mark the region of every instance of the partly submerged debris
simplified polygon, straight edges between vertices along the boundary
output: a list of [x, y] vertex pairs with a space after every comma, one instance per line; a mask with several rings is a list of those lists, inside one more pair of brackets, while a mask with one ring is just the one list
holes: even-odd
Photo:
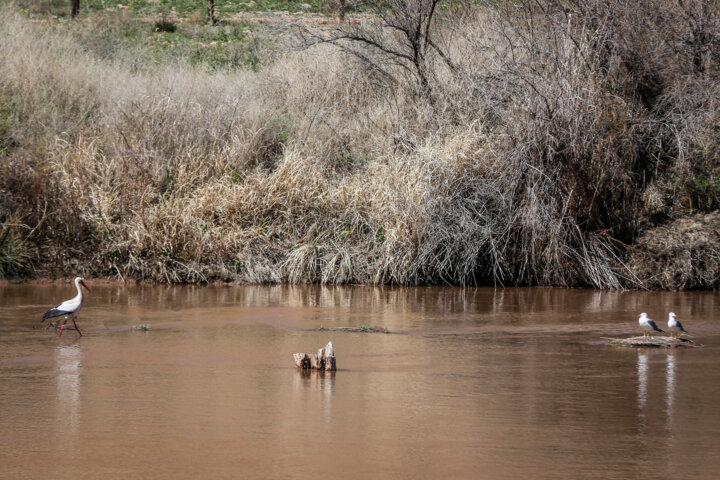
[[343, 332], [366, 333], [383, 333], [387, 334], [392, 333], [385, 327], [361, 325], [357, 327], [320, 327], [317, 331], [339, 331]]
[[293, 354], [295, 363], [298, 368], [319, 370], [326, 371], [334, 371], [337, 369], [336, 364], [336, 359], [334, 353], [332, 342], [330, 341], [325, 347], [319, 349], [317, 355], [313, 354], [297, 353]]
[[672, 348], [692, 348], [702, 346], [692, 340], [684, 338], [675, 338], [667, 336], [635, 336], [637, 337], [623, 338], [603, 338], [608, 344], [613, 345], [629, 347]]

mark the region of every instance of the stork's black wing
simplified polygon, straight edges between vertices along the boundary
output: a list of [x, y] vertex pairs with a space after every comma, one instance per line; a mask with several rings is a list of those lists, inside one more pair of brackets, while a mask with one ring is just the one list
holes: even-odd
[[56, 309], [58, 308], [54, 308], [44, 313], [41, 322], [43, 322], [47, 319], [65, 315], [72, 313], [72, 312]]

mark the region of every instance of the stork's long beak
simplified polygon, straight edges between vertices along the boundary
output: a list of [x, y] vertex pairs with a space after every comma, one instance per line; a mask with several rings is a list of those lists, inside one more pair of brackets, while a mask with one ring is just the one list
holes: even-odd
[[84, 281], [82, 281], [80, 282], [83, 287], [88, 291], [90, 291], [90, 289]]

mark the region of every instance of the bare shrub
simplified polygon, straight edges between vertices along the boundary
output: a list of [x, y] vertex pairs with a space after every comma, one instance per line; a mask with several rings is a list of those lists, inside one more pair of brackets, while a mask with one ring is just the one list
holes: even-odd
[[668, 289], [718, 288], [720, 281], [720, 243], [718, 235], [720, 228], [720, 215], [714, 214], [699, 214], [677, 220], [668, 225], [649, 230], [642, 235], [631, 251], [631, 263], [633, 270], [639, 277], [644, 278], [648, 287]]
[[434, 89], [436, 81], [434, 64], [439, 61], [447, 68], [454, 70], [454, 65], [443, 49], [438, 39], [442, 30], [435, 28], [437, 14], [440, 8], [440, 0], [390, 0], [381, 2], [373, 2], [369, 3], [377, 20], [369, 21], [351, 22], [340, 27], [322, 32], [311, 29], [304, 29], [303, 33], [308, 44], [320, 42], [330, 42], [357, 57], [372, 71], [382, 76], [385, 81], [393, 82], [397, 71], [410, 77], [409, 85], [416, 85], [420, 94], [431, 103], [435, 101]]

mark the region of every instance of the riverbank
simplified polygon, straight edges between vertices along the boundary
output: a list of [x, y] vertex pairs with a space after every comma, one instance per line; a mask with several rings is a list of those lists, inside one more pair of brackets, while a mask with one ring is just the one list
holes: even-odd
[[[720, 38], [720, 29], [710, 12], [679, 11], [671, 2], [631, 8], [620, 3], [606, 11], [598, 1], [571, 15], [551, 0], [542, 11], [521, 2], [516, 10], [436, 10], [419, 64], [378, 17], [337, 28], [337, 23], [305, 25], [226, 19], [215, 28], [182, 13], [170, 32], [123, 8], [78, 22], [7, 8], [0, 13], [0, 38], [7, 53], [0, 58], [0, 221], [0, 278], [84, 277], [171, 283], [217, 282], [260, 283], [520, 285], [682, 289], [720, 288], [720, 166], [718, 44], [688, 44], [690, 38]], [[693, 37], [691, 15], [709, 15], [704, 37]], [[371, 46], [347, 38], [373, 39]]]

